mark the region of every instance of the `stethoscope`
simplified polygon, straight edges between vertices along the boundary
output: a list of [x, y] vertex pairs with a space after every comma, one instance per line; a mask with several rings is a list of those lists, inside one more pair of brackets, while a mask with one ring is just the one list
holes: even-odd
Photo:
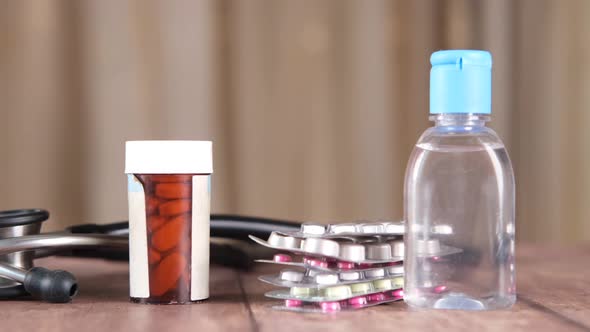
[[[127, 222], [121, 222], [105, 225], [88, 224], [73, 226], [59, 232], [41, 233], [41, 224], [49, 218], [49, 212], [41, 209], [23, 209], [19, 210], [0, 211], [0, 299], [13, 299], [25, 296], [32, 296], [47, 302], [60, 303], [68, 302], [79, 292], [75, 276], [68, 271], [48, 269], [34, 266], [34, 259], [55, 255], [101, 258], [115, 260], [128, 260], [128, 242], [129, 226]], [[215, 215], [211, 216], [211, 262], [241, 268], [249, 267], [253, 259], [265, 256], [268, 252], [248, 244], [248, 234], [265, 239], [273, 231], [291, 231], [300, 229], [300, 224], [286, 221], [230, 215]]]

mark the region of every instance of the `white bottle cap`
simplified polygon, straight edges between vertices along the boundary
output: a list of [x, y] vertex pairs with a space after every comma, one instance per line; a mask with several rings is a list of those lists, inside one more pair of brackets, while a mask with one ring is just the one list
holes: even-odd
[[212, 141], [126, 141], [125, 174], [209, 174], [213, 173], [212, 150]]

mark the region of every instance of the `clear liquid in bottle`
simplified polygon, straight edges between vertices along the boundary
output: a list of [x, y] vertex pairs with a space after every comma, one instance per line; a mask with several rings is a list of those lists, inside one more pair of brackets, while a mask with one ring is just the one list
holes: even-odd
[[[445, 256], [423, 257], [412, 247], [407, 247], [405, 300], [412, 306], [438, 308], [480, 310], [511, 306], [515, 302], [514, 281], [514, 183], [511, 165], [506, 150], [493, 131], [485, 127], [475, 135], [468, 133], [450, 133], [435, 129], [428, 131], [416, 146], [410, 159], [406, 181], [406, 218], [408, 225], [407, 241], [411, 243], [436, 239], [442, 248], [459, 248], [461, 252]], [[452, 232], [436, 232], [442, 229]]]

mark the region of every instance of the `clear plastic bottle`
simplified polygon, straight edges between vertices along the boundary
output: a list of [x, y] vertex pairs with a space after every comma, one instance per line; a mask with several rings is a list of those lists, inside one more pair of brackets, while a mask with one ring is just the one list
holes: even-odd
[[405, 183], [405, 218], [407, 222], [404, 299], [410, 306], [422, 308], [480, 310], [507, 308], [515, 303], [514, 228], [515, 186], [512, 166], [504, 145], [496, 133], [485, 125], [491, 111], [491, 56], [487, 51], [436, 51], [432, 56], [430, 114], [435, 126], [425, 131], [414, 148], [407, 167]]

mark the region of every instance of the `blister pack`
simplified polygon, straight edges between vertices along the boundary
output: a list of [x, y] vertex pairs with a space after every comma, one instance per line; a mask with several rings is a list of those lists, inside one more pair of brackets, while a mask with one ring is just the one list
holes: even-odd
[[331, 224], [327, 225], [308, 223], [302, 224], [300, 231], [292, 232], [285, 232], [284, 234], [288, 236], [306, 238], [310, 237], [333, 238], [351, 237], [374, 236], [402, 236], [405, 231], [405, 222], [387, 222], [375, 222], [349, 223]]
[[382, 268], [375, 268], [363, 271], [343, 271], [339, 272], [329, 271], [321, 271], [310, 269], [305, 271], [287, 270], [283, 270], [277, 275], [264, 275], [259, 277], [259, 280], [280, 287], [290, 287], [323, 288], [338, 285], [345, 285], [363, 282], [370, 282], [389, 277], [398, 277], [403, 275], [404, 271], [403, 265], [398, 265]]
[[394, 262], [378, 263], [371, 264], [365, 263], [357, 263], [332, 259], [328, 259], [319, 257], [314, 257], [304, 256], [300, 258], [302, 256], [292, 256], [284, 254], [275, 254], [272, 260], [262, 259], [255, 260], [260, 263], [274, 264], [322, 271], [333, 272], [356, 271], [360, 272], [377, 268], [384, 268], [386, 267], [402, 265], [401, 261]]
[[394, 262], [403, 260], [404, 246], [403, 241], [399, 239], [383, 238], [364, 239], [361, 241], [349, 238], [333, 239], [319, 238], [315, 237], [311, 238], [301, 238], [285, 235], [278, 232], [273, 232], [266, 241], [250, 235], [251, 239], [261, 245], [278, 250], [283, 250], [298, 254], [325, 257], [348, 262], [373, 264], [380, 263]]
[[[382, 236], [358, 239], [352, 238], [322, 238], [318, 237], [300, 238], [283, 234], [279, 232], [272, 232], [267, 241], [250, 235], [250, 239], [266, 247], [291, 252], [297, 254], [319, 257], [324, 257], [342, 261], [351, 262], [361, 264], [374, 264], [403, 261], [404, 252], [404, 244], [402, 239]], [[460, 252], [462, 250], [452, 247], [446, 246], [441, 244], [438, 239], [430, 239], [418, 241], [417, 248], [418, 254], [422, 257], [431, 257], [444, 256]]]
[[[405, 233], [405, 221], [399, 221], [393, 222], [391, 221], [386, 221], [382, 222], [372, 222], [350, 223], [329, 224], [327, 225], [311, 223], [303, 223], [299, 231], [283, 232], [284, 235], [295, 237], [304, 238], [316, 237], [323, 238], [341, 238], [352, 237], [357, 238], [375, 236], [403, 236]], [[429, 234], [436, 235], [444, 235], [453, 233], [451, 225], [434, 225], [427, 230]], [[422, 232], [422, 229], [413, 229], [413, 231]]]
[[403, 297], [403, 290], [388, 291], [362, 296], [354, 297], [346, 300], [338, 301], [314, 302], [307, 302], [299, 300], [285, 300], [283, 305], [273, 305], [273, 309], [285, 311], [301, 312], [306, 313], [333, 313], [343, 311], [350, 311], [393, 302], [401, 300]]
[[307, 302], [329, 302], [346, 300], [355, 297], [364, 296], [403, 288], [403, 277], [398, 277], [388, 278], [390, 277], [366, 282], [361, 282], [350, 284], [325, 287], [292, 287], [289, 289], [280, 289], [267, 292], [265, 296], [278, 299], [287, 300], [299, 300]]

